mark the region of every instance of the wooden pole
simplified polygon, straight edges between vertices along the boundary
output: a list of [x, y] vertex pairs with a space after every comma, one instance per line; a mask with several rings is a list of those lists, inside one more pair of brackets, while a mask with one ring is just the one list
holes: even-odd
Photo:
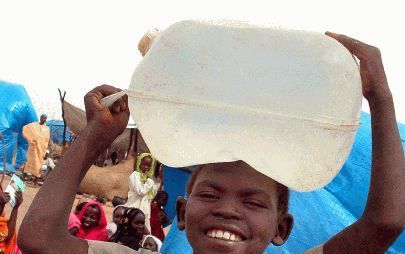
[[136, 165], [138, 157], [137, 154], [138, 156], [138, 135], [139, 131], [136, 127], [135, 131], [134, 146], [134, 170], [136, 169]]
[[130, 139], [129, 144], [126, 155], [125, 159], [127, 159], [129, 155], [132, 145], [133, 141], [134, 130], [132, 127], [130, 130]]
[[63, 136], [63, 140], [62, 142], [63, 148], [65, 147], [66, 143], [66, 130], [67, 126], [66, 125], [66, 121], [64, 115], [64, 100], [66, 93], [66, 92], [65, 90], [62, 97], [62, 93], [60, 89], [58, 88], [60, 98], [62, 109], [62, 117], [64, 124]]

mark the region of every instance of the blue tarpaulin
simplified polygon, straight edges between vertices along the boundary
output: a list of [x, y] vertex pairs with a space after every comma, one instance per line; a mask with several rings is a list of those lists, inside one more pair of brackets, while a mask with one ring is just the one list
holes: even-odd
[[[49, 120], [51, 121], [47, 121], [46, 124], [50, 129], [51, 136], [50, 138], [53, 143], [60, 144], [63, 142], [63, 135], [64, 125], [63, 121]], [[66, 136], [65, 141], [67, 141], [67, 142], [71, 140], [70, 132], [68, 127], [66, 127]]]
[[[294, 217], [294, 226], [291, 235], [285, 244], [280, 247], [271, 246], [266, 250], [265, 254], [275, 253], [292, 254], [302, 253], [306, 250], [325, 242], [340, 231], [357, 220], [364, 210], [370, 181], [371, 153], [371, 126], [369, 114], [363, 113], [361, 117], [362, 124], [359, 128], [352, 150], [346, 162], [337, 177], [329, 184], [320, 190], [306, 193], [291, 192], [290, 203], [290, 212]], [[188, 243], [184, 232], [178, 230], [175, 220], [164, 242], [161, 252], [164, 254], [185, 254], [192, 253], [191, 248]], [[173, 170], [167, 174], [175, 174], [174, 181], [166, 181], [166, 172], [165, 175], [165, 189], [169, 194], [169, 202], [167, 206], [168, 214], [172, 215], [174, 212], [174, 196], [179, 194], [184, 195], [185, 186], [183, 185], [187, 180], [190, 174], [176, 174]], [[405, 235], [403, 232], [387, 253], [392, 254], [405, 253]], [[405, 140], [405, 124], [398, 124], [398, 126], [402, 140]]]
[[[22, 135], [22, 129], [25, 125], [38, 120], [32, 103], [24, 87], [21, 85], [14, 84], [0, 80], [0, 130], [3, 134], [5, 140], [6, 146], [7, 165], [6, 167], [7, 171], [14, 172], [16, 168], [12, 167], [13, 155], [16, 155], [15, 162], [15, 166], [18, 167], [26, 161], [26, 152], [28, 148], [28, 144]], [[4, 158], [3, 153], [3, 146], [1, 143], [0, 150], [0, 171], [3, 171], [3, 162]]]

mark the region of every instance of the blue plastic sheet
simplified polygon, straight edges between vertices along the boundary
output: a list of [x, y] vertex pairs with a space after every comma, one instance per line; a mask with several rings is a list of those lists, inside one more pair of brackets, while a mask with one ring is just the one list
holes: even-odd
[[[50, 129], [50, 138], [53, 143], [57, 144], [61, 144], [63, 141], [63, 137], [64, 125], [63, 121], [59, 121], [51, 120], [49, 121], [47, 121], [46, 124]], [[71, 137], [70, 132], [68, 127], [66, 127], [66, 134], [65, 141], [67, 142], [71, 140]]]
[[[364, 210], [370, 181], [371, 153], [371, 126], [369, 114], [363, 113], [361, 119], [362, 124], [359, 128], [351, 153], [348, 159], [337, 177], [328, 185], [324, 188], [317, 191], [306, 193], [291, 192], [290, 203], [290, 212], [294, 217], [294, 227], [288, 240], [284, 245], [279, 247], [271, 246], [266, 250], [265, 254], [275, 253], [292, 254], [302, 253], [306, 250], [325, 242], [340, 231], [357, 220]], [[164, 254], [184, 254], [193, 253], [184, 233], [178, 230], [175, 220], [164, 242], [161, 252]], [[405, 235], [403, 232], [398, 239], [386, 253], [393, 254], [405, 253]], [[398, 124], [398, 126], [402, 140], [405, 140], [405, 124]], [[175, 179], [181, 184], [188, 179], [189, 175], [178, 175]], [[171, 186], [164, 186], [171, 196]], [[167, 210], [174, 209], [171, 203]], [[180, 189], [177, 185], [176, 190]]]
[[185, 187], [188, 182], [189, 177], [190, 173], [181, 169], [165, 166], [163, 171], [164, 177], [164, 187], [165, 191], [169, 193], [168, 202], [164, 208], [166, 212], [166, 217], [168, 221], [173, 220], [176, 215], [175, 207], [176, 203], [177, 197], [185, 195]]
[[[28, 148], [28, 144], [22, 135], [22, 129], [25, 125], [38, 120], [32, 103], [24, 87], [21, 85], [14, 84], [0, 80], [0, 130], [2, 133], [6, 143], [6, 151], [7, 163], [6, 170], [12, 172], [16, 171], [12, 164], [14, 154], [16, 154], [16, 158], [14, 166], [18, 167], [26, 161], [26, 152]], [[1, 143], [0, 150], [0, 171], [3, 171], [3, 162], [4, 158], [3, 153], [3, 146]]]

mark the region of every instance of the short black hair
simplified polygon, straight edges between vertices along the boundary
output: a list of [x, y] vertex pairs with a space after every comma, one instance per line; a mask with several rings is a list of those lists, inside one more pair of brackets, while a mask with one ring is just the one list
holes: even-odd
[[116, 206], [113, 211], [112, 215], [114, 216], [115, 212], [119, 209], [123, 209], [124, 211], [124, 216], [126, 212], [129, 208], [121, 205], [117, 206]]
[[[288, 187], [285, 186], [280, 183], [276, 182], [277, 183], [278, 201], [278, 207], [280, 214], [284, 214], [288, 212], [289, 205], [288, 207], [290, 193]], [[198, 175], [204, 167], [205, 164], [196, 167], [194, 171], [193, 171], [191, 175], [188, 183], [186, 187], [186, 196], [190, 196], [191, 193], [196, 180]]]
[[123, 198], [116, 196], [114, 196], [111, 202], [113, 203], [111, 204], [115, 207], [119, 205], [121, 205], [125, 204], [125, 200]]
[[161, 191], [163, 190], [159, 191], [158, 190], [157, 194], [156, 194], [154, 199], [156, 199], [161, 196], [163, 195], [167, 197], [167, 199], [169, 195], [168, 194], [166, 191]]

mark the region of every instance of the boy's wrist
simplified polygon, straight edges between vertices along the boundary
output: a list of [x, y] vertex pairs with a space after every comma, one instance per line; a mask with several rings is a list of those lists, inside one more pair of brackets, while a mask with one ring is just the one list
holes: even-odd
[[89, 122], [82, 133], [82, 136], [86, 139], [88, 143], [98, 150], [100, 150], [104, 151], [103, 147], [107, 148], [112, 142], [109, 138], [108, 131], [97, 123], [98, 122]]
[[393, 103], [393, 98], [390, 90], [389, 91], [389, 88], [379, 91], [374, 91], [369, 94], [366, 98], [368, 102], [370, 107], [373, 107], [385, 104], [389, 104]]

